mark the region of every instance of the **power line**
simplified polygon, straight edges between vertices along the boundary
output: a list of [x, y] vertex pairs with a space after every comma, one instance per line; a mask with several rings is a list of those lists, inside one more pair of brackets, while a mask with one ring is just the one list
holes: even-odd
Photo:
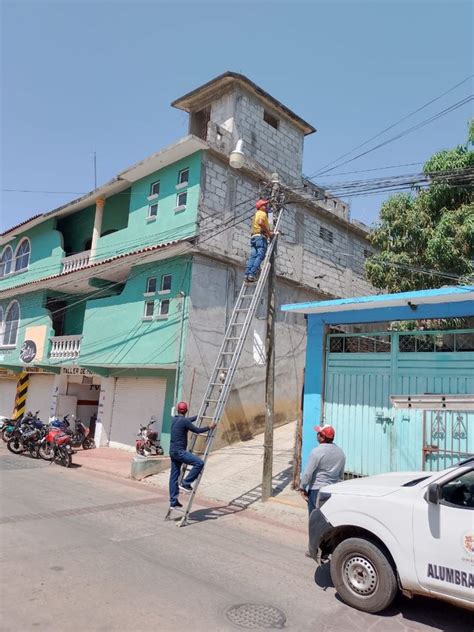
[[349, 151], [341, 155], [332, 161], [321, 167], [313, 176], [309, 176], [309, 179], [318, 175], [323, 170], [349, 155], [355, 151], [369, 143], [395, 127], [404, 121], [413, 116], [435, 102], [439, 100], [473, 78], [474, 75], [471, 74], [460, 82], [456, 84], [441, 94], [422, 105], [396, 121], [365, 141], [356, 146]]
[[351, 158], [342, 162], [335, 166], [325, 170], [321, 170], [312, 177], [317, 177], [351, 162], [395, 141], [431, 123], [465, 105], [473, 100], [473, 95], [470, 95], [451, 105], [427, 119], [411, 127], [404, 130], [398, 134]]

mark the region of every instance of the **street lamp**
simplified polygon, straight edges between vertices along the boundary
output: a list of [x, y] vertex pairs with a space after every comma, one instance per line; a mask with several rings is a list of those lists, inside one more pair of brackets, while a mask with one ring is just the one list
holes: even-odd
[[245, 155], [243, 151], [243, 140], [239, 139], [236, 144], [235, 148], [230, 154], [229, 158], [229, 162], [230, 166], [236, 169], [242, 168], [245, 162]]

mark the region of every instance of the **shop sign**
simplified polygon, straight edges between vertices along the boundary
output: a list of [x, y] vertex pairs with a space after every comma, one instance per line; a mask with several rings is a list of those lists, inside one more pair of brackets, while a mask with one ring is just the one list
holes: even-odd
[[25, 340], [22, 345], [20, 349], [20, 358], [23, 362], [27, 364], [32, 362], [35, 358], [37, 353], [37, 346], [33, 340]]

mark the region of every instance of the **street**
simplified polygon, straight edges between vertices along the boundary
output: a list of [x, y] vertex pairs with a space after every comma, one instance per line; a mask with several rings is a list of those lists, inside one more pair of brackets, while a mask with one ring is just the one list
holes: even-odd
[[[248, 509], [234, 514], [230, 509], [213, 512], [198, 501], [195, 514], [199, 521], [183, 529], [163, 520], [167, 506], [167, 499], [162, 489], [93, 472], [80, 467], [68, 469], [9, 453], [2, 444], [0, 451], [2, 491], [1, 520], [2, 590], [2, 631], [22, 632], [31, 630], [70, 631], [231, 630], [257, 628], [255, 621], [267, 621], [267, 627], [313, 632], [344, 632], [350, 630], [400, 631], [409, 630], [472, 631], [472, 623], [468, 612], [433, 600], [399, 598], [394, 607], [382, 616], [369, 615], [353, 610], [339, 601], [331, 584], [327, 567], [316, 571], [313, 560], [305, 558], [306, 540], [304, 524], [297, 528]], [[271, 608], [245, 608], [228, 612], [232, 607], [244, 604], [263, 605]]]

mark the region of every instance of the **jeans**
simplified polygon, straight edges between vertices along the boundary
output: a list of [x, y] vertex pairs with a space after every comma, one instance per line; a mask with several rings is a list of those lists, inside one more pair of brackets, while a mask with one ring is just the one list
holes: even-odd
[[257, 235], [252, 237], [250, 241], [251, 249], [250, 256], [248, 260], [246, 269], [245, 276], [256, 276], [259, 270], [261, 264], [265, 257], [268, 244], [267, 239], [261, 235]]
[[169, 484], [170, 506], [175, 506], [178, 500], [179, 492], [179, 487], [178, 483], [182, 464], [192, 465], [192, 469], [183, 481], [184, 484], [189, 485], [197, 479], [205, 463], [198, 457], [190, 452], [184, 450], [180, 450], [177, 452], [170, 453], [171, 463], [171, 467]]
[[319, 491], [319, 487], [318, 489], [313, 489], [309, 490], [308, 495], [308, 508], [309, 516], [311, 515], [312, 511], [316, 508], [316, 504]]

